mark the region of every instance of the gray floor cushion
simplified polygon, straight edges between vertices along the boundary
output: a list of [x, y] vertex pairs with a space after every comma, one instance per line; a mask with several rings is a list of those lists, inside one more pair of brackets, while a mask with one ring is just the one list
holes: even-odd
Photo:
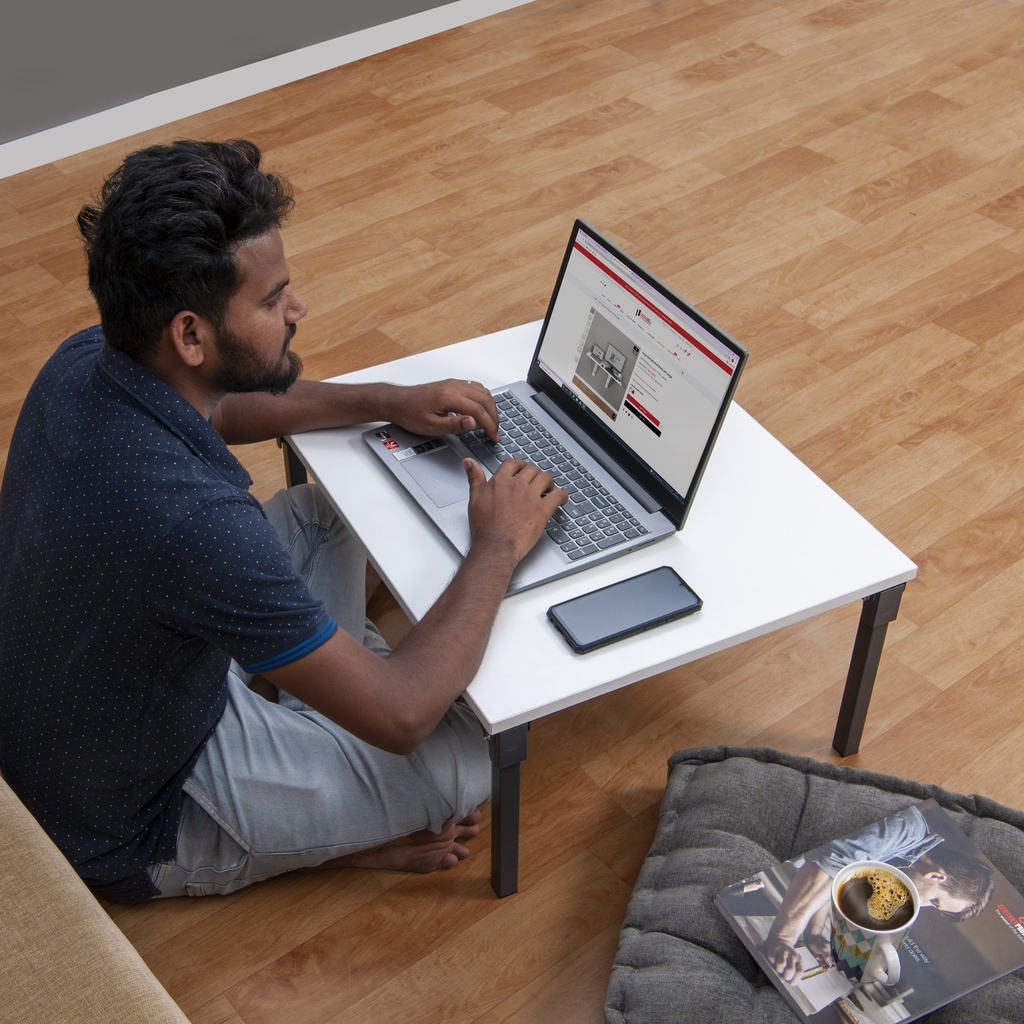
[[[1018, 890], [1024, 891], [1024, 814], [979, 796], [967, 796], [901, 779], [820, 762], [768, 749], [717, 746], [678, 751], [669, 761], [669, 777], [657, 833], [634, 890], [624, 922], [604, 1010], [608, 1024], [696, 1024], [742, 1021], [752, 1024], [791, 1024], [798, 1019], [715, 907], [713, 897], [722, 888], [919, 801], [933, 797]], [[920, 1019], [932, 1022], [1024, 1022], [1024, 972], [1017, 971]]]

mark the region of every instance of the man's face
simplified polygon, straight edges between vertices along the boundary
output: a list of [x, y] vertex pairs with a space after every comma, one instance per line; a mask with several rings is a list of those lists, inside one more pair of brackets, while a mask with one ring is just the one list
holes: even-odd
[[217, 362], [214, 379], [215, 386], [225, 393], [260, 392], [283, 394], [302, 373], [302, 361], [289, 347], [298, 322], [307, 312], [307, 304], [289, 287], [289, 271], [279, 230], [273, 229], [265, 234], [242, 243], [235, 251], [243, 282], [227, 304], [223, 321], [217, 333]]
[[937, 909], [948, 913], [957, 914], [961, 913], [971, 905], [971, 901], [965, 898], [952, 895], [947, 889], [947, 877], [944, 872], [935, 869], [915, 872], [908, 868], [908, 873], [916, 885], [921, 898], [922, 906], [931, 905]]

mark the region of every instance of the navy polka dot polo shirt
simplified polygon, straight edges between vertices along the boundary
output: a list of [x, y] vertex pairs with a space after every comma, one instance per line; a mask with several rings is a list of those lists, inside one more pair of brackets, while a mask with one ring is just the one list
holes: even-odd
[[288, 663], [325, 642], [337, 626], [294, 571], [259, 503], [248, 493], [250, 478], [209, 423], [175, 391], [128, 357], [108, 347], [98, 326], [69, 338], [46, 364], [28, 394], [14, 433], [0, 495], [0, 771], [93, 890], [130, 902], [155, 895], [144, 867], [174, 857], [182, 786], [224, 708], [229, 658], [254, 671]]

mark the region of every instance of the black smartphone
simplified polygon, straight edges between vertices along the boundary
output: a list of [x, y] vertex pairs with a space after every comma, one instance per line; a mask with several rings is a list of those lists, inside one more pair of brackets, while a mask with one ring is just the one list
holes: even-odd
[[698, 611], [702, 606], [702, 600], [670, 566], [662, 566], [552, 606], [546, 614], [577, 653], [585, 653], [619, 640]]

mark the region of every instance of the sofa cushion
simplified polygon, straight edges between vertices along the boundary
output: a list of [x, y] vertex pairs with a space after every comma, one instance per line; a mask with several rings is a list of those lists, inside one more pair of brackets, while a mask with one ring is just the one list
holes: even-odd
[[[980, 796], [968, 796], [889, 776], [816, 761], [770, 749], [717, 746], [678, 751], [669, 761], [669, 776], [658, 829], [629, 903], [606, 998], [605, 1015], [609, 1024], [715, 1024], [727, 1020], [755, 1021], [759, 1024], [791, 1024], [798, 1019], [715, 906], [714, 897], [724, 887], [805, 852], [917, 802], [933, 798], [1018, 890], [1024, 891], [1024, 814]], [[932, 1022], [1020, 1022], [1024, 1017], [1024, 973], [1018, 970], [922, 1018]]]
[[186, 1018], [137, 953], [6, 783], [0, 778], [0, 902], [3, 908], [0, 920], [0, 1020], [29, 1024], [189, 1024]]

